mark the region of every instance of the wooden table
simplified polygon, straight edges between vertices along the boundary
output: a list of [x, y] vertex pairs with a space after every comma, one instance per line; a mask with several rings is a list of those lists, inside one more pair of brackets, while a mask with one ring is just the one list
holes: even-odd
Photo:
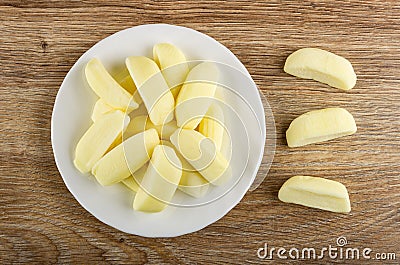
[[[257, 250], [267, 243], [269, 248], [313, 247], [317, 249], [335, 245], [337, 237], [346, 237], [349, 247], [362, 249], [367, 247], [372, 249], [371, 258], [377, 253], [395, 252], [398, 258], [394, 261], [358, 260], [353, 263], [398, 264], [400, 259], [400, 176], [400, 5], [398, 1], [351, 1], [302, 1], [283, 4], [279, 1], [206, 1], [202, 2], [192, 1], [97, 1], [20, 1], [0, 0], [0, 70], [0, 118], [1, 122], [0, 157], [0, 264], [23, 263], [37, 264], [56, 263], [82, 264], [185, 263], [219, 264], [234, 263], [285, 263], [275, 255], [273, 262], [257, 258]], [[66, 188], [54, 162], [50, 139], [50, 123], [53, 104], [61, 82], [70, 68], [83, 52], [100, 40], [119, 30], [146, 23], [168, 23], [189, 27], [209, 35], [228, 47], [245, 65], [268, 100], [275, 115], [277, 147], [274, 161], [268, 176], [259, 188], [247, 194], [239, 204], [221, 220], [198, 232], [176, 238], [149, 239], [123, 233], [103, 224], [82, 208]], [[310, 46], [323, 48], [348, 58], [352, 63], [358, 76], [357, 86], [349, 92], [342, 92], [311, 80], [302, 80], [285, 74], [282, 69], [286, 57], [298, 48]], [[291, 120], [307, 111], [330, 106], [345, 107], [355, 116], [359, 131], [353, 136], [301, 148], [289, 149], [285, 141], [285, 132]], [[339, 214], [282, 203], [277, 199], [277, 192], [286, 179], [297, 174], [313, 175], [340, 181], [348, 187], [352, 204], [352, 213]], [[350, 260], [331, 259], [326, 255], [323, 261], [306, 260], [307, 263], [320, 264], [324, 262], [350, 264]]]

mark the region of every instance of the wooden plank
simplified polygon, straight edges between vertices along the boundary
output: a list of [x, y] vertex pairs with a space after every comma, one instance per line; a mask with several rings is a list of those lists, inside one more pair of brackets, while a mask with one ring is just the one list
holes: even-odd
[[[0, 1], [0, 70], [0, 122], [0, 263], [76, 263], [93, 264], [172, 263], [237, 264], [262, 262], [257, 257], [257, 249], [267, 243], [272, 247], [312, 247], [319, 248], [336, 245], [336, 237], [346, 236], [349, 247], [370, 247], [375, 252], [396, 252], [399, 261], [400, 183], [400, 118], [400, 6], [398, 1], [308, 1], [284, 3], [277, 1], [259, 2], [237, 1], [156, 1], [89, 1]], [[233, 51], [245, 65], [268, 100], [275, 115], [277, 134], [277, 151], [269, 175], [258, 189], [247, 194], [239, 205], [218, 222], [196, 233], [176, 238], [147, 239], [122, 233], [101, 223], [82, 208], [67, 190], [55, 166], [50, 141], [50, 122], [52, 109], [59, 86], [69, 69], [82, 53], [103, 38], [119, 30], [146, 23], [168, 23], [190, 27], [210, 35]], [[356, 87], [347, 94], [318, 83], [295, 78], [284, 73], [282, 69], [286, 57], [297, 48], [309, 46], [324, 48], [347, 58], [353, 63], [358, 79]], [[322, 144], [294, 149], [286, 147], [285, 132], [291, 120], [306, 111], [329, 106], [346, 107], [355, 117], [359, 129], [356, 135]], [[352, 204], [352, 212], [346, 216], [282, 203], [277, 198], [277, 192], [285, 180], [297, 173], [320, 176], [340, 181], [348, 187]], [[343, 261], [326, 259], [325, 262], [338, 263]], [[306, 261], [313, 265], [322, 261]], [[366, 264], [364, 259], [353, 263]]]

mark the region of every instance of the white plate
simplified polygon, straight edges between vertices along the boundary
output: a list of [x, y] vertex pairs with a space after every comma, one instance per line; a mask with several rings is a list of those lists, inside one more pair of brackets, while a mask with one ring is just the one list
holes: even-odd
[[[257, 87], [241, 62], [224, 46], [210, 37], [192, 29], [164, 24], [154, 24], [133, 27], [114, 34], [102, 40], [82, 55], [69, 71], [61, 86], [56, 99], [53, 111], [51, 137], [56, 164], [67, 187], [81, 205], [102, 222], [127, 233], [148, 237], [173, 237], [197, 231], [217, 221], [237, 205], [253, 182], [262, 159], [265, 141], [265, 124], [264, 111]], [[227, 101], [234, 109], [237, 117], [228, 117], [227, 126], [232, 134], [232, 167], [234, 176], [231, 182], [220, 187], [214, 188], [202, 199], [195, 199], [177, 191], [173, 202], [181, 206], [170, 206], [160, 213], [150, 214], [132, 211], [132, 202], [134, 194], [120, 184], [107, 187], [103, 187], [97, 183], [93, 176], [81, 174], [73, 165], [74, 147], [91, 122], [90, 117], [93, 106], [97, 98], [86, 83], [83, 73], [84, 65], [93, 57], [99, 58], [113, 75], [123, 68], [125, 57], [133, 55], [144, 55], [152, 58], [152, 46], [160, 42], [169, 42], [178, 46], [190, 60], [210, 60], [218, 62], [223, 71], [223, 83], [231, 88], [226, 95]]]

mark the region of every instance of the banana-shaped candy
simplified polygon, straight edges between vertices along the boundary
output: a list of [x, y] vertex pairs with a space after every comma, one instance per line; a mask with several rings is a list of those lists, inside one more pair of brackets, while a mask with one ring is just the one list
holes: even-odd
[[216, 102], [211, 105], [203, 119], [199, 125], [199, 132], [205, 136], [213, 140], [218, 150], [220, 151], [223, 142], [224, 130], [225, 130], [223, 125], [224, 123], [224, 115], [222, 109]]
[[156, 129], [151, 129], [135, 135], [125, 140], [109, 152], [95, 164], [92, 170], [92, 173], [100, 184], [104, 186], [113, 184], [123, 180], [142, 167], [150, 158], [154, 149], [160, 142]]
[[221, 185], [231, 178], [232, 174], [229, 162], [216, 148], [213, 142], [197, 131], [184, 129], [177, 129], [171, 136], [170, 140], [175, 147], [190, 164], [207, 180], [214, 185]]
[[144, 56], [131, 56], [126, 59], [125, 63], [143, 101], [149, 114], [150, 119], [154, 125], [160, 125], [170, 122], [174, 116], [174, 105], [175, 103], [174, 98], [160, 70], [154, 61]]
[[161, 139], [169, 140], [170, 137], [175, 130], [179, 128], [177, 126], [175, 120], [171, 121], [168, 123], [161, 125], [154, 125], [150, 120], [147, 115], [142, 115], [140, 116], [134, 117], [129, 124], [127, 128], [124, 133], [124, 138], [128, 138], [129, 137], [145, 130], [152, 129], [152, 128], [156, 129]]
[[108, 72], [103, 65], [99, 59], [93, 57], [87, 64], [85, 68], [85, 73], [87, 82], [94, 92], [110, 106], [116, 109], [129, 112], [137, 108], [138, 104], [134, 99], [131, 94], [122, 87]]
[[279, 199], [284, 202], [293, 203], [315, 208], [336, 212], [350, 212], [351, 210], [349, 195], [345, 186], [338, 182], [322, 178], [306, 176], [294, 176], [286, 181], [281, 188], [278, 195]]
[[189, 67], [185, 56], [182, 51], [175, 46], [169, 43], [158, 43], [153, 48], [153, 56], [155, 61], [159, 66], [162, 71], [164, 77], [169, 86], [174, 97], [176, 99], [182, 85], [185, 80], [187, 75], [189, 71]]
[[214, 99], [216, 89], [219, 76], [219, 70], [216, 64], [212, 62], [203, 62], [194, 67], [189, 73], [178, 95], [176, 104], [175, 113], [178, 127], [181, 127], [187, 129], [195, 129], [201, 121], [203, 117], [206, 113]]
[[158, 145], [154, 150], [150, 162], [134, 200], [133, 205], [134, 210], [149, 212], [158, 212], [163, 210], [171, 200], [177, 188], [182, 174], [180, 162], [174, 150], [170, 147], [163, 145]]
[[353, 134], [358, 130], [353, 116], [346, 110], [342, 108], [328, 108], [324, 109], [311, 111], [301, 115], [292, 121], [286, 133], [287, 142], [289, 147], [297, 147], [309, 144], [321, 142]]
[[76, 146], [74, 163], [77, 169], [83, 173], [89, 172], [97, 161], [103, 156], [113, 143], [121, 134], [129, 122], [129, 118], [123, 111], [116, 110], [103, 115], [93, 123], [81, 138]]
[[299, 77], [307, 79], [313, 79], [339, 89], [346, 90], [352, 89], [355, 86], [357, 78], [351, 63], [346, 59], [333, 53], [317, 48], [303, 48], [289, 55], [285, 63], [284, 70], [287, 73]]

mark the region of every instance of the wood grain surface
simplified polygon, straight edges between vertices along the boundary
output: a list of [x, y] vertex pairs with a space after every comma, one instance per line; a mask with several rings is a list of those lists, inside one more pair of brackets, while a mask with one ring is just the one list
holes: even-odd
[[[400, 132], [400, 5], [398, 1], [185, 1], [123, 1], [119, 0], [99, 1], [90, 0], [50, 1], [0, 1], [0, 105], [0, 264], [34, 264], [193, 264], [294, 263], [399, 264], [400, 260]], [[53, 104], [60, 85], [71, 66], [89, 48], [100, 40], [122, 29], [146, 23], [168, 23], [189, 27], [209, 35], [228, 47], [245, 65], [271, 105], [276, 120], [277, 144], [276, 154], [268, 176], [258, 189], [248, 193], [238, 205], [219, 221], [198, 232], [175, 238], [150, 239], [126, 234], [103, 224], [82, 208], [66, 188], [54, 162], [50, 138], [50, 123]], [[351, 61], [358, 76], [357, 86], [349, 92], [342, 92], [317, 82], [295, 78], [284, 73], [282, 69], [286, 57], [298, 48], [310, 46], [327, 49], [347, 58]], [[354, 116], [359, 129], [355, 135], [325, 143], [293, 149], [288, 148], [285, 141], [285, 132], [292, 119], [307, 111], [330, 106], [346, 107]], [[353, 211], [349, 214], [339, 214], [282, 203], [277, 199], [277, 192], [285, 180], [297, 174], [313, 175], [340, 181], [348, 187]], [[257, 249], [264, 246], [292, 248], [336, 246], [336, 239], [341, 236], [347, 237], [348, 247], [371, 248], [373, 258], [375, 253], [394, 252], [397, 256], [395, 261], [326, 259], [322, 260], [262, 260], [257, 257]]]

